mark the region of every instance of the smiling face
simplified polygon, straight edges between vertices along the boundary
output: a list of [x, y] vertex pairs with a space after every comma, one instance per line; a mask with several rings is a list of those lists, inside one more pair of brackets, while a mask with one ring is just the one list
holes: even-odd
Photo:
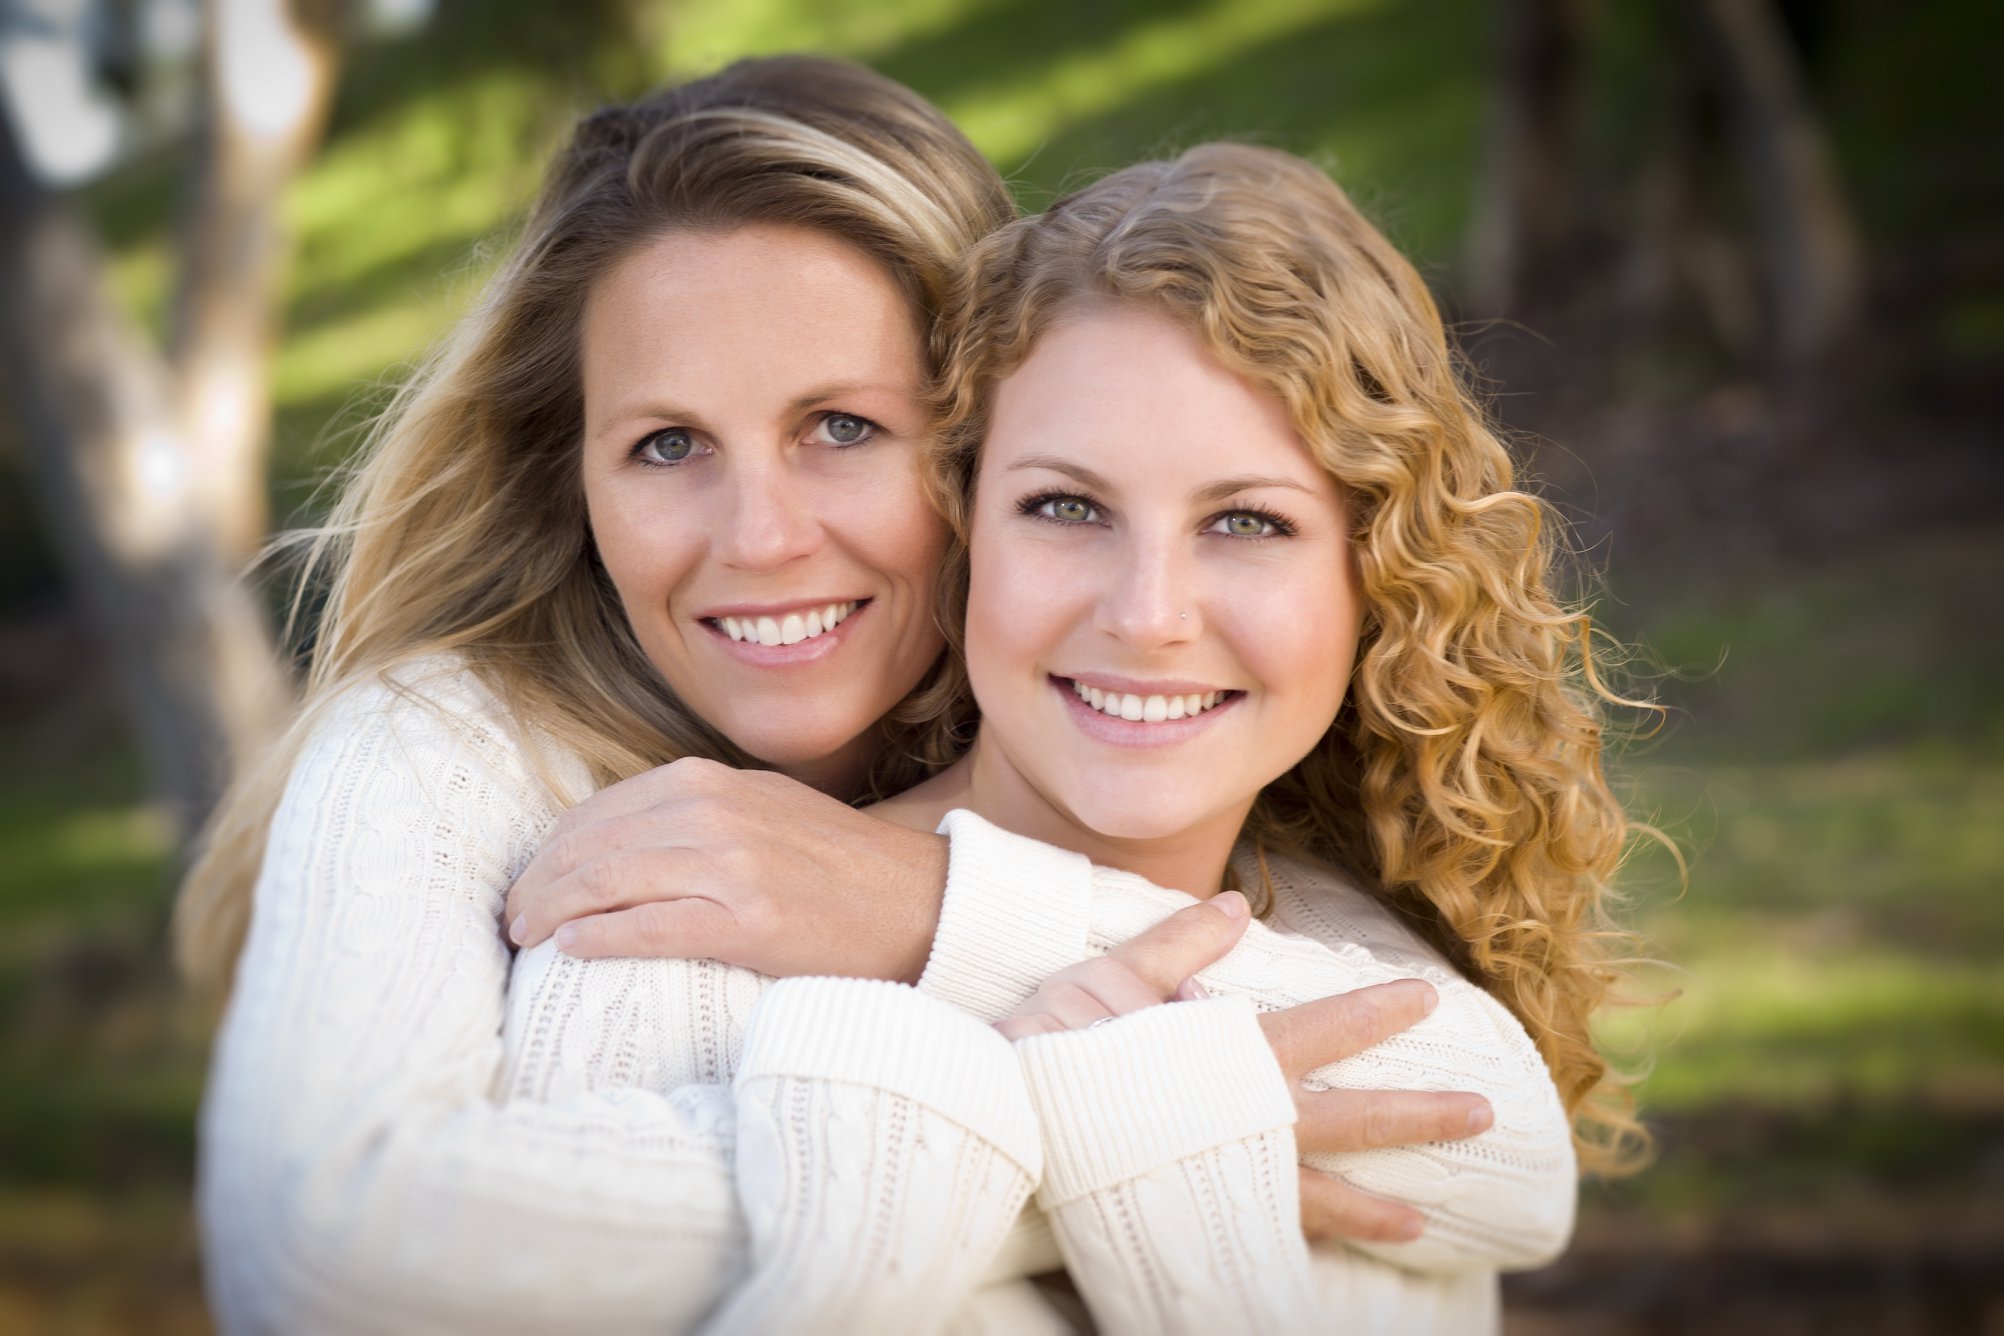
[[920, 328], [908, 301], [878, 263], [840, 239], [805, 229], [749, 225], [729, 232], [678, 232], [651, 242], [608, 272], [593, 288], [581, 329], [585, 426], [582, 475], [593, 538], [642, 648], [683, 703], [753, 756], [831, 793], [853, 790], [871, 759], [875, 723], [920, 680], [943, 646], [930, 612], [946, 535], [921, 491], [917, 458], [929, 422], [921, 400]]
[[968, 671], [983, 714], [972, 783], [984, 806], [1009, 827], [1088, 852], [1116, 843], [1196, 839], [1227, 850], [1261, 788], [1303, 757], [1326, 732], [1344, 698], [1362, 615], [1339, 485], [1307, 452], [1275, 396], [1224, 368], [1182, 324], [1145, 308], [1088, 307], [1045, 332], [1021, 367], [999, 385], [982, 448], [973, 513], [967, 636]]

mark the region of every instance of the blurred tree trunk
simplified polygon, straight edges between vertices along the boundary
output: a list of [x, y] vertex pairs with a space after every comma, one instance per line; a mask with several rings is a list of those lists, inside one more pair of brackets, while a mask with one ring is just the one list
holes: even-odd
[[183, 237], [175, 335], [169, 356], [150, 345], [111, 294], [104, 256], [87, 224], [34, 180], [10, 126], [0, 117], [0, 347], [23, 452], [60, 554], [113, 659], [158, 800], [190, 834], [213, 807], [233, 759], [260, 744], [278, 718], [291, 689], [256, 598], [237, 576], [264, 536], [270, 364], [290, 244], [278, 213], [285, 187], [309, 156], [323, 128], [337, 67], [338, 0], [210, 0], [206, 118]]
[[1833, 350], [1854, 327], [1862, 294], [1862, 255], [1856, 226], [1833, 168], [1827, 142], [1809, 98], [1802, 69], [1771, 0], [1703, 0], [1691, 9], [1716, 71], [1717, 83], [1757, 216], [1777, 360], [1784, 369], [1801, 369]]
[[1474, 310], [1485, 315], [1512, 312], [1540, 299], [1542, 288], [1563, 276], [1579, 226], [1577, 135], [1583, 33], [1588, 0], [1497, 0], [1492, 7], [1495, 48], [1490, 123], [1483, 183], [1470, 239], [1468, 296]]
[[222, 556], [235, 567], [253, 557], [268, 532], [266, 461], [271, 412], [270, 371], [293, 242], [280, 214], [286, 187], [310, 159], [322, 136], [338, 69], [342, 0], [209, 0], [202, 134], [184, 231], [170, 355], [200, 511], [211, 521]]

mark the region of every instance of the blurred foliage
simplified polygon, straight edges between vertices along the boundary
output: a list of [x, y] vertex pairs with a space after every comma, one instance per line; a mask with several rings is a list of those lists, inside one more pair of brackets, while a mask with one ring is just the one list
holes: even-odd
[[[1614, 622], [1677, 672], [1657, 685], [1677, 714], [1667, 737], [1630, 749], [1619, 774], [1693, 859], [1687, 886], [1659, 855], [1639, 856], [1632, 913], [1652, 952], [1675, 964], [1638, 973], [1637, 990], [1681, 989], [1674, 1003], [1612, 1018], [1607, 1035], [1652, 1066], [1641, 1095], [1666, 1121], [1663, 1168], [1591, 1198], [1596, 1210], [1657, 1220], [1833, 1203], [1863, 1190], [1896, 1232], [1923, 1183], [1953, 1189], [1963, 1165], [1999, 1175], [1996, 1128], [2004, 1107], [2004, 986], [1993, 963], [2004, 929], [2000, 675], [2004, 643], [1991, 592], [2004, 538], [1904, 535], [1829, 567], [1615, 609]], [[403, 368], [465, 308], [534, 188], [538, 167], [573, 114], [662, 70], [702, 71], [738, 55], [804, 47], [856, 55], [934, 98], [996, 159], [1031, 208], [1103, 170], [1220, 134], [1279, 144], [1324, 162], [1450, 294], [1459, 238], [1472, 204], [1484, 110], [1484, 7], [1479, 0], [1116, 0], [1085, 6], [1065, 0], [702, 0], [655, 10], [632, 1], [458, 0], [415, 36], [354, 49], [326, 150], [289, 200], [301, 239], [278, 375], [276, 512], [296, 517]], [[135, 804], [139, 788], [101, 664], [49, 682], [50, 701], [10, 705], [0, 737], [0, 1145], [0, 1329], [200, 1330], [186, 1192], [205, 1026], [174, 997], [160, 949], [172, 882], [166, 833]], [[1851, 2], [1785, 7], [1808, 37], [1841, 163], [1875, 244], [1892, 252], [1951, 250], [2004, 210], [1996, 173], [1969, 169], [1987, 156], [1988, 55], [2004, 36], [2004, 6]], [[165, 321], [182, 150], [168, 146], [85, 192], [132, 307], [157, 328]], [[1606, 5], [1595, 33], [1593, 154], [1617, 162], [1648, 142], [1662, 7]], [[0, 445], [0, 617], [59, 595]], [[2004, 301], [1974, 291], [1925, 313], [1911, 337], [1971, 366], [2004, 350]]]

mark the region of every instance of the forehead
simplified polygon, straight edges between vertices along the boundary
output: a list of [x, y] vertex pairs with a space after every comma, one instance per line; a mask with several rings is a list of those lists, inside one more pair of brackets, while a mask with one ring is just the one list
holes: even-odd
[[1072, 312], [1040, 336], [1025, 362], [997, 387], [982, 464], [1005, 468], [1018, 456], [1058, 454], [1104, 473], [1101, 463], [1127, 465], [1137, 479], [1181, 483], [1249, 473], [1288, 477], [1316, 491], [1335, 494], [1335, 483], [1303, 446], [1284, 404], [1269, 390], [1225, 367], [1190, 328], [1167, 314], [1132, 305], [1100, 305]]
[[619, 260], [592, 285], [581, 329], [588, 395], [594, 378], [633, 373], [652, 375], [680, 364], [701, 375], [732, 365], [760, 375], [790, 369], [809, 375], [848, 372], [860, 367], [915, 373], [920, 331], [915, 311], [884, 266], [858, 248], [828, 233], [806, 228], [753, 225], [722, 231], [675, 231], [653, 239]]

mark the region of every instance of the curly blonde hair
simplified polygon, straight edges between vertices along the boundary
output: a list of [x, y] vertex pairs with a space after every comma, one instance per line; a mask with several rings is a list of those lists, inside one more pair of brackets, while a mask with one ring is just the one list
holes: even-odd
[[[686, 755], [755, 767], [758, 763], [686, 708], [656, 671], [635, 638], [589, 534], [578, 464], [582, 425], [579, 322], [592, 286], [624, 257], [667, 232], [772, 224], [814, 229], [848, 242], [881, 263], [928, 326], [940, 309], [965, 251], [1016, 213], [1001, 176], [934, 106], [904, 86], [855, 64], [813, 56], [758, 58], [584, 118], [550, 166], [522, 235], [474, 310], [403, 388], [372, 431], [325, 527], [294, 537], [307, 552], [294, 611], [324, 586], [304, 698], [283, 738], [237, 777], [211, 821], [176, 908], [177, 949], [185, 974], [219, 995], [245, 938], [268, 829], [295, 759], [326, 706], [350, 686], [427, 655], [453, 654], [542, 736], [582, 758], [603, 785]], [[899, 714], [884, 723], [870, 793], [896, 793], [927, 773], [910, 759], [913, 724]]]
[[[1290, 154], [1219, 143], [1118, 172], [993, 235], [972, 254], [947, 320], [937, 329], [942, 430], [929, 461], [929, 489], [962, 538], [993, 388], [1021, 364], [1042, 332], [1083, 304], [1136, 303], [1185, 321], [1223, 364], [1279, 397], [1311, 453], [1345, 489], [1367, 611], [1348, 701], [1317, 749], [1258, 796], [1247, 835], [1340, 865], [1416, 920], [1462, 969], [1508, 1005], [1536, 1039], [1572, 1117], [1584, 1167], [1614, 1173], [1637, 1165], [1648, 1148], [1625, 1083], [1595, 1048], [1588, 1023], [1617, 983], [1608, 887], [1634, 830], [1602, 774], [1606, 706], [1629, 705], [1603, 686], [1588, 614], [1553, 592], [1560, 522], [1547, 502], [1514, 487], [1511, 457], [1460, 380], [1437, 309], [1421, 277], [1325, 174]], [[946, 756], [966, 738], [965, 681], [937, 685], [931, 757]], [[958, 637], [966, 589], [964, 544], [943, 586], [942, 626]]]

